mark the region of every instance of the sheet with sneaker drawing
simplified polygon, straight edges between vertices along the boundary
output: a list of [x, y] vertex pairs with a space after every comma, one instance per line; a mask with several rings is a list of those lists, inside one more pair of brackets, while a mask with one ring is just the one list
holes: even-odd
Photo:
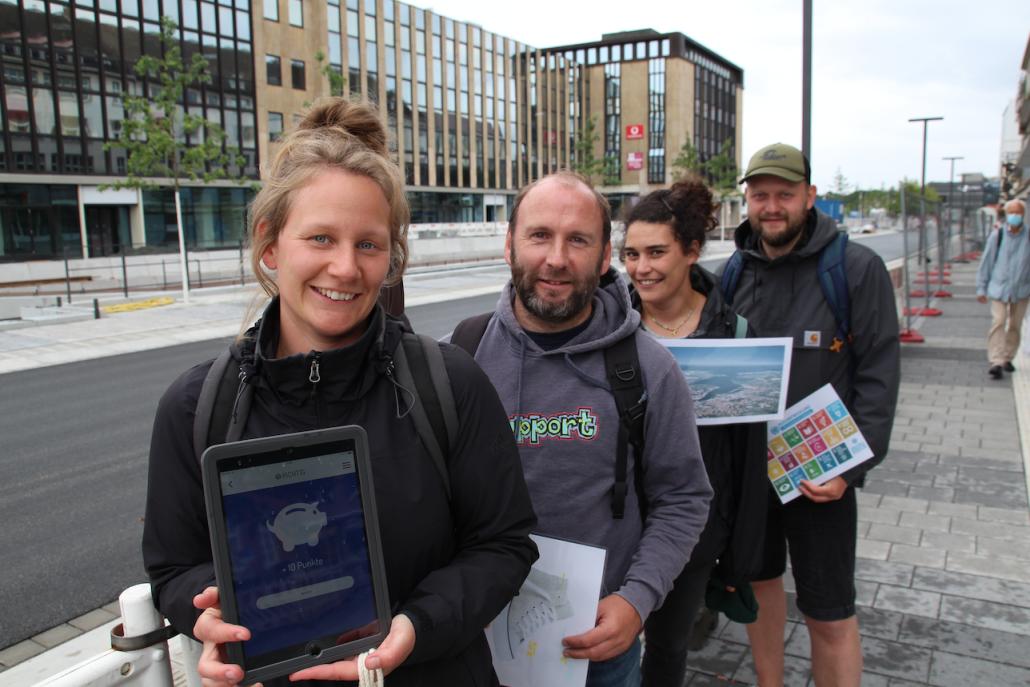
[[562, 637], [583, 633], [594, 626], [603, 575], [606, 553], [603, 548], [532, 534], [540, 555], [519, 592], [487, 628], [487, 635], [500, 683], [507, 687], [582, 687], [586, 681], [588, 661], [564, 658], [561, 642]]

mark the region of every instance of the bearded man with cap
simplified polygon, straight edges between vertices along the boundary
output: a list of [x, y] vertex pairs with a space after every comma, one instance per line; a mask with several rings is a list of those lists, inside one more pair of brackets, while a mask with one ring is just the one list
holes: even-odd
[[[841, 239], [835, 221], [814, 207], [816, 192], [807, 158], [792, 145], [774, 144], [755, 152], [740, 183], [746, 183], [747, 218], [734, 233], [741, 264], [732, 288], [724, 278], [728, 298], [760, 336], [789, 337], [794, 339], [787, 403], [792, 405], [830, 382], [853, 416], [875, 457], [820, 485], [805, 481], [800, 486], [803, 496], [783, 505], [776, 496], [769, 499], [763, 571], [752, 585], [759, 603], [758, 621], [747, 626], [760, 686], [783, 686], [786, 601], [783, 584], [788, 544], [799, 609], [804, 616], [811, 638], [812, 671], [816, 686], [859, 686], [863, 658], [855, 607], [854, 583], [857, 518], [855, 488], [863, 485], [864, 475], [887, 454], [899, 387], [899, 328], [893, 287], [881, 257], [865, 246]], [[833, 245], [843, 253], [850, 318], [841, 318], [842, 306], [830, 306], [819, 283], [821, 254]]]

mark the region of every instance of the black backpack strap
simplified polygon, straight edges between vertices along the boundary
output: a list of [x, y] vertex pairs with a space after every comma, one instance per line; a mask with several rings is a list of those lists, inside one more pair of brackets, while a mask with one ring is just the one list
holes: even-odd
[[727, 304], [732, 304], [734, 296], [743, 268], [744, 261], [742, 252], [738, 249], [730, 256], [725, 265], [722, 274], [720, 284], [720, 289]]
[[489, 322], [493, 315], [492, 311], [467, 318], [457, 324], [450, 337], [450, 342], [460, 347], [474, 357], [480, 343], [484, 335]]
[[646, 514], [646, 504], [643, 489], [644, 420], [646, 411], [647, 396], [640, 369], [634, 333], [618, 341], [604, 351], [606, 372], [620, 417], [615, 468], [615, 479], [612, 491], [612, 514], [617, 520], [624, 517], [627, 488], [627, 466], [629, 445], [633, 447], [635, 459], [634, 464], [635, 484], [642, 515]]
[[837, 324], [833, 350], [838, 351], [846, 344], [853, 341], [850, 316], [850, 297], [845, 266], [845, 254], [849, 236], [841, 231], [820, 253], [818, 264], [818, 278], [823, 294], [835, 317]]
[[233, 359], [230, 346], [225, 348], [213, 362], [203, 382], [196, 406], [193, 428], [193, 443], [196, 457], [199, 461], [208, 446], [239, 440], [249, 409], [251, 394], [250, 386], [242, 383], [240, 368]]
[[446, 462], [457, 435], [457, 414], [454, 400], [439, 344], [433, 339], [405, 331], [394, 354], [394, 372], [400, 385], [412, 391], [414, 397], [411, 412], [419, 436], [434, 462], [441, 477], [448, 500], [451, 496], [449, 473]]

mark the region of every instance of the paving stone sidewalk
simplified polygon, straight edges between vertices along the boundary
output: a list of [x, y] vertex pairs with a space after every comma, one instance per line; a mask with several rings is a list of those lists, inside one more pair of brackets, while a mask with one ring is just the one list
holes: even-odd
[[[997, 382], [987, 376], [985, 335], [990, 320], [988, 307], [975, 302], [975, 263], [953, 265], [950, 289], [955, 297], [934, 303], [945, 314], [913, 323], [927, 342], [903, 346], [901, 390], [889, 455], [869, 476], [865, 490], [860, 491], [856, 582], [864, 658], [863, 687], [1030, 685], [1030, 518], [1012, 376], [1030, 375], [1030, 356], [1022, 355], [1014, 375]], [[744, 626], [725, 621], [701, 651], [691, 656], [686, 686], [754, 684], [755, 676]], [[786, 653], [786, 685], [811, 686], [808, 631], [790, 598]]]

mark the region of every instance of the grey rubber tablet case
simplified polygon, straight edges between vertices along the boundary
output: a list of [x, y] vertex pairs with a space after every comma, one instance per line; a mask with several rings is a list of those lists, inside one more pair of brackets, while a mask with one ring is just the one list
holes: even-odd
[[[319, 503], [292, 503], [251, 527], [234, 526], [237, 531], [229, 534], [224, 497], [243, 491], [268, 493], [275, 485], [242, 489], [228, 475], [223, 489], [222, 473], [239, 470], [264, 468], [259, 479], [286, 480], [298, 474], [290, 466], [326, 465], [336, 456], [352, 449], [359, 494], [369, 575], [358, 577], [364, 584], [371, 583], [371, 610], [367, 596], [356, 599], [367, 612], [374, 612], [374, 621], [358, 627], [327, 627], [336, 614], [303, 611], [299, 614], [286, 611], [292, 622], [280, 633], [298, 638], [310, 624], [323, 626], [301, 641], [290, 641], [272, 651], [249, 651], [256, 643], [276, 640], [278, 627], [263, 631], [261, 639], [255, 634], [246, 644], [239, 642], [226, 644], [228, 661], [244, 667], [244, 684], [285, 675], [307, 667], [351, 657], [381, 644], [390, 627], [389, 601], [366, 434], [360, 426], [345, 426], [211, 446], [202, 456], [203, 481], [215, 570], [224, 620], [236, 624], [241, 624], [241, 597], [252, 600], [255, 589], [247, 589], [234, 575], [232, 546], [237, 546], [237, 559], [265, 556], [260, 565], [280, 565], [275, 557], [304, 556], [318, 546], [339, 548], [329, 550], [331, 568], [352, 562], [342, 544], [333, 539], [318, 538], [328, 523]], [[341, 577], [261, 596], [253, 606], [266, 615], [274, 615], [267, 608], [287, 606], [295, 602], [311, 606], [311, 598], [348, 589], [340, 580], [355, 581], [352, 576]], [[323, 558], [285, 564], [282, 573], [309, 565], [323, 565]], [[242, 547], [240, 534], [258, 538], [260, 545]], [[309, 489], [314, 481], [298, 481], [296, 489]], [[241, 575], [249, 569], [242, 560], [236, 560]], [[261, 495], [248, 497], [246, 504], [250, 506]], [[356, 517], [353, 510], [346, 515], [352, 525]], [[282, 584], [285, 577], [268, 583], [273, 586]], [[341, 523], [335, 531], [347, 531]], [[236, 505], [229, 504], [234, 518]], [[260, 474], [239, 472], [235, 475]], [[344, 538], [352, 546], [351, 537]]]

